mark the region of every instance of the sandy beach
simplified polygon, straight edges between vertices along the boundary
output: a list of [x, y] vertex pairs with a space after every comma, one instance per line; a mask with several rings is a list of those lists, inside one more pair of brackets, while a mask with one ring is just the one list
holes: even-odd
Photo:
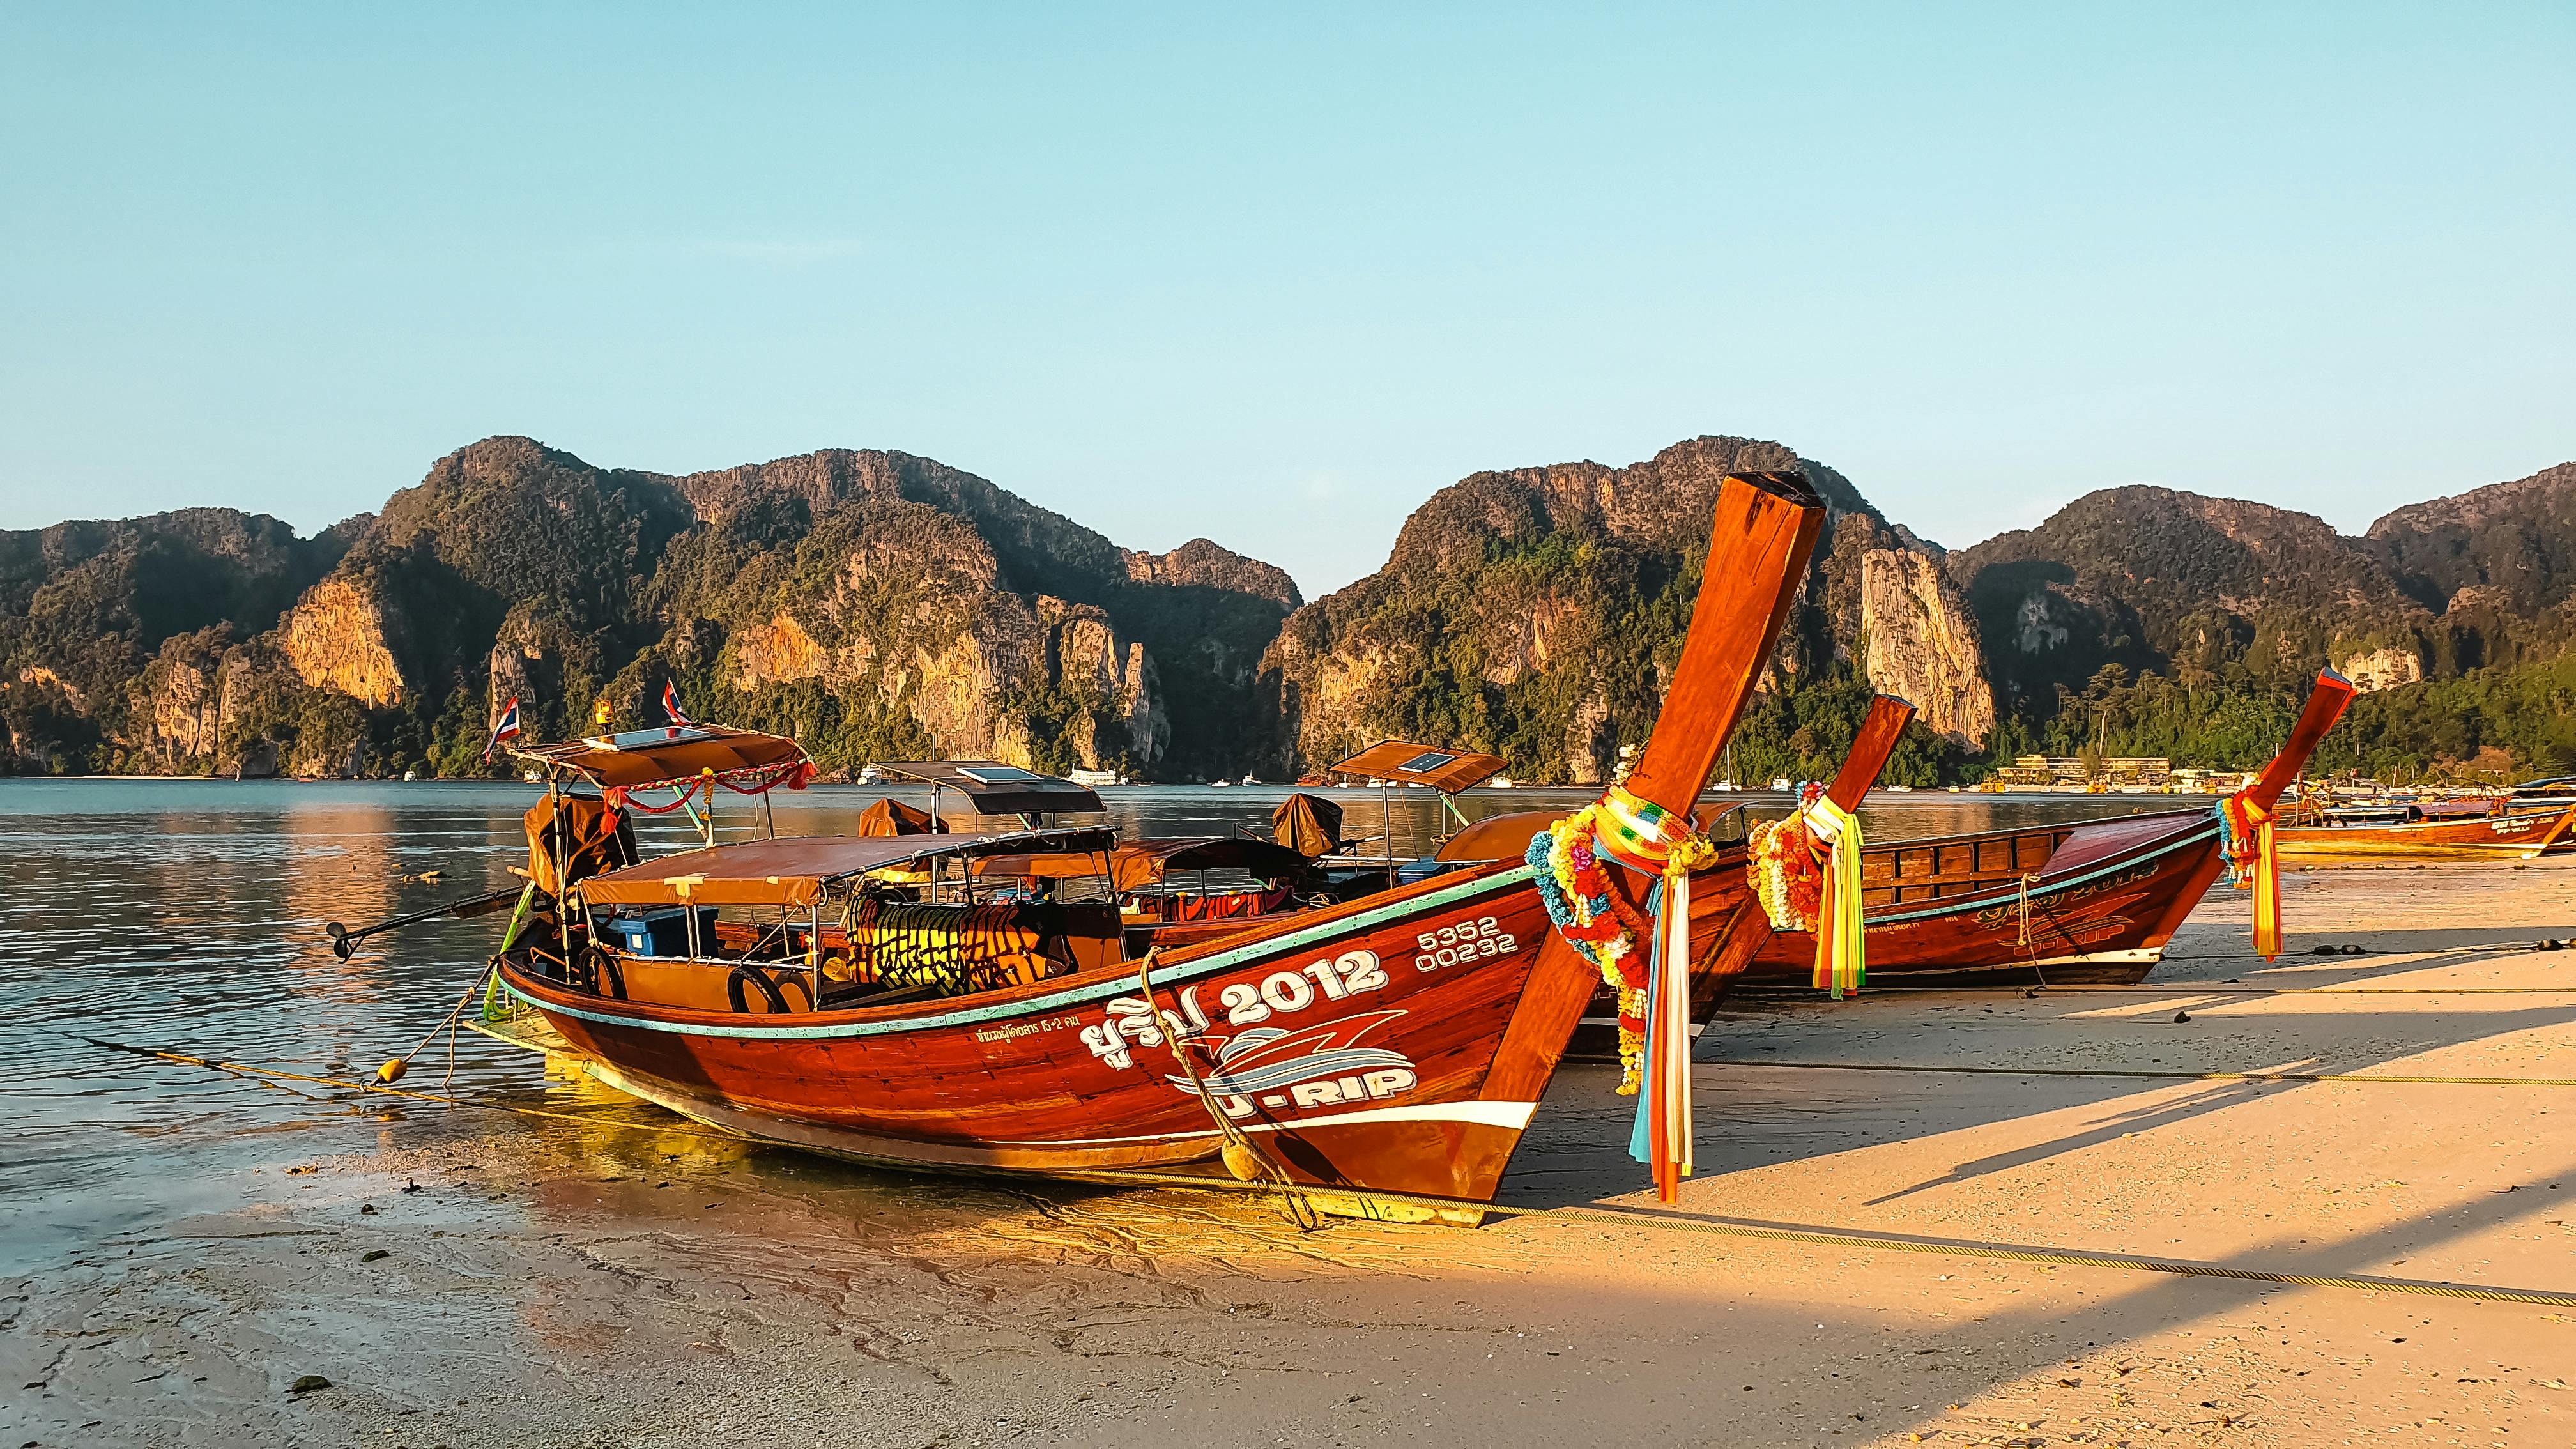
[[[1699, 1175], [1663, 1209], [1622, 1154], [1626, 1105], [1597, 1064], [1559, 1074], [1502, 1201], [1542, 1211], [1467, 1230], [1338, 1222], [1304, 1233], [1263, 1198], [893, 1178], [721, 1140], [591, 1086], [562, 1085], [549, 1105], [592, 1123], [371, 1101], [377, 1149], [316, 1159], [294, 1155], [190, 1184], [166, 1218], [101, 1231], [67, 1264], [7, 1281], [0, 1444], [441, 1445], [1523, 1444], [1618, 1438], [1733, 1445], [2560, 1445], [2576, 1438], [2576, 1307], [1999, 1259], [1963, 1247], [2118, 1254], [2260, 1272], [2576, 1293], [2576, 990], [2576, 956], [2534, 944], [2576, 934], [2576, 859], [2516, 868], [2447, 865], [2298, 872], [2285, 881], [2291, 953], [2269, 965], [2247, 955], [2245, 898], [2217, 892], [2146, 988], [1992, 993], [1879, 991], [1842, 1007], [1790, 996], [1735, 1000], [1699, 1046]], [[1780, 1241], [1709, 1230], [1755, 1226], [1891, 1239], [1882, 1245]], [[2213, 1072], [2499, 1081], [2212, 1080]]]

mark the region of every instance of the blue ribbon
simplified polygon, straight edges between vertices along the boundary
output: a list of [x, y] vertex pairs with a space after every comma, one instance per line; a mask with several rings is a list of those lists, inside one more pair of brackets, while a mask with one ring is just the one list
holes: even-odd
[[[1653, 1029], [1661, 1019], [1656, 1008], [1656, 996], [1662, 990], [1663, 972], [1659, 969], [1664, 932], [1659, 929], [1652, 932], [1646, 1018], [1649, 1050], [1642, 1064], [1628, 1152], [1634, 1161], [1651, 1166], [1650, 1105], [1654, 1096], [1652, 1078], [1653, 1055], [1651, 1050]], [[1648, 894], [1644, 912], [1650, 919], [1659, 919], [1663, 885], [1659, 879]]]

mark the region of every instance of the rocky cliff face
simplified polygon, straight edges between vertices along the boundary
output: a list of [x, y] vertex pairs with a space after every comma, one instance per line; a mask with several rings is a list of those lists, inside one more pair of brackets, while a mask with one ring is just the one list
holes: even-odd
[[240, 719], [221, 705], [248, 688], [223, 662], [231, 642], [270, 629], [302, 590], [336, 562], [347, 542], [342, 529], [305, 541], [276, 519], [217, 508], [195, 508], [130, 520], [64, 523], [46, 529], [0, 534], [0, 733], [6, 744], [0, 768], [201, 770], [214, 769]]
[[[1133, 553], [971, 476], [907, 454], [832, 452], [677, 480], [701, 524], [673, 552], [668, 601], [675, 611], [708, 619], [722, 634], [732, 688], [755, 698], [774, 686], [817, 682], [878, 723], [874, 758], [921, 752], [1055, 768], [1120, 766], [1149, 772], [1168, 763], [1173, 737], [1155, 657], [1138, 632], [1210, 595], [1250, 609], [1257, 640], [1267, 597], [1232, 587], [1276, 572], [1201, 541], [1161, 557]], [[1249, 680], [1217, 680], [1217, 691], [1250, 702]], [[1185, 671], [1204, 650], [1175, 649]]]
[[[1695, 599], [1717, 488], [1729, 471], [1803, 470], [1828, 501], [1832, 520], [1769, 678], [1775, 691], [1853, 679], [1914, 700], [1930, 726], [1965, 747], [1981, 742], [1994, 721], [1973, 619], [1928, 546], [1886, 521], [1839, 475], [1771, 441], [1713, 437], [1690, 440], [1624, 469], [1589, 462], [1475, 475], [1437, 494], [1407, 521], [1383, 570], [1292, 615], [1263, 664], [1283, 706], [1296, 766], [1315, 770], [1380, 737], [1401, 736], [1501, 752], [1517, 778], [1593, 783], [1607, 776], [1620, 746], [1641, 741], [1650, 726]], [[1802, 749], [1831, 747], [1813, 735]]]
[[1863, 648], [1864, 676], [1874, 688], [1914, 702], [1924, 723], [1935, 732], [1967, 746], [1982, 745], [1995, 726], [1994, 702], [1981, 655], [1979, 636], [1963, 593], [1932, 558], [1913, 550], [1873, 549], [1863, 553], [1859, 594], [1859, 635]]
[[336, 576], [317, 583], [284, 618], [279, 630], [279, 646], [286, 660], [307, 685], [345, 695], [371, 708], [400, 704], [405, 694], [403, 674], [388, 641], [390, 605], [356, 580]]
[[[1200, 539], [1161, 556], [1130, 551], [972, 475], [906, 454], [838, 450], [686, 477], [602, 468], [523, 438], [495, 438], [448, 455], [383, 507], [308, 545], [273, 522], [205, 509], [129, 523], [64, 525], [40, 535], [0, 535], [0, 712], [12, 761], [43, 768], [105, 760], [130, 768], [238, 768], [247, 757], [303, 773], [477, 770], [486, 721], [513, 696], [532, 737], [588, 729], [596, 700], [625, 722], [654, 718], [665, 679], [700, 713], [797, 732], [829, 767], [917, 755], [992, 756], [1035, 767], [1120, 766], [1148, 772], [1233, 760], [1238, 738], [1264, 739], [1252, 665], [1296, 597], [1284, 574]], [[176, 561], [198, 565], [185, 590], [159, 588]], [[1175, 724], [1201, 727], [1176, 751]]]

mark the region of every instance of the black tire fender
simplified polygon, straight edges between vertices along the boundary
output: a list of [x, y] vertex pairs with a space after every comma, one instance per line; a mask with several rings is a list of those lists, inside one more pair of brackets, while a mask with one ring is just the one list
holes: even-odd
[[751, 1011], [745, 989], [746, 984], [756, 986], [762, 996], [767, 1014], [786, 1014], [788, 1009], [784, 996], [767, 975], [749, 964], [737, 964], [730, 973], [727, 982], [727, 995], [732, 1011], [748, 1015]]

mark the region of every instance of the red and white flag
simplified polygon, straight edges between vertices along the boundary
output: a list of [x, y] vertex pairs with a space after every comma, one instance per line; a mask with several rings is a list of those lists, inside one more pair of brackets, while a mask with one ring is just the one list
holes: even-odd
[[681, 710], [674, 683], [667, 681], [661, 699], [662, 706], [673, 725], [687, 725], [693, 723]]
[[484, 762], [489, 763], [503, 741], [519, 737], [521, 733], [519, 698], [514, 694], [503, 708], [494, 725], [483, 756]]

